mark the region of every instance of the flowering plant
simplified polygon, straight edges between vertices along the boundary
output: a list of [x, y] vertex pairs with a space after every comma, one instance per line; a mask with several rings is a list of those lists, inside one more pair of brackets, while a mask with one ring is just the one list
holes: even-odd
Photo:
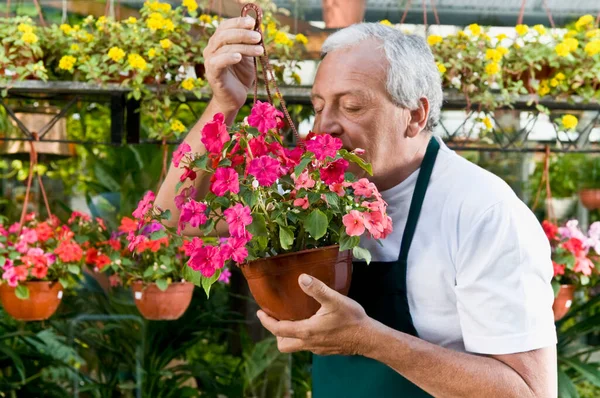
[[[375, 239], [384, 239], [392, 230], [391, 218], [386, 213], [386, 205], [374, 184], [364, 178], [358, 179], [347, 171], [351, 162], [359, 168], [371, 174], [371, 167], [359, 157], [365, 152], [360, 149], [349, 151], [342, 148], [342, 141], [328, 134], [316, 135], [312, 133], [295, 149], [284, 148], [279, 130], [284, 115], [270, 104], [257, 101], [245, 123], [234, 125], [229, 132], [221, 113], [203, 127], [202, 140], [207, 150], [204, 154], [192, 153], [189, 145], [184, 141], [173, 154], [173, 164], [183, 170], [174, 203], [181, 212], [176, 229], [165, 229], [179, 235], [185, 228], [198, 229], [204, 238], [195, 237], [183, 245], [190, 269], [197, 271], [195, 282], [201, 283], [206, 290], [216, 281], [226, 263], [241, 264], [260, 258], [340, 244], [340, 250], [353, 250], [354, 257], [370, 261], [370, 253], [359, 246], [361, 236], [365, 234]], [[154, 206], [154, 193], [148, 192], [134, 214], [139, 220], [136, 232], [129, 235], [130, 249], [134, 251], [147, 240], [143, 232], [147, 226], [170, 218], [170, 213]], [[208, 173], [211, 177], [210, 192], [200, 201], [196, 200], [196, 189], [188, 184], [197, 178], [198, 173]], [[227, 223], [228, 236], [219, 236], [215, 227], [220, 223]]]
[[64, 289], [75, 285], [81, 275], [81, 270], [86, 258], [86, 247], [90, 247], [90, 240], [95, 240], [94, 236], [101, 235], [105, 229], [102, 220], [92, 220], [87, 216], [75, 212], [67, 223], [63, 224], [55, 216], [43, 221], [38, 220], [34, 212], [26, 216], [22, 229], [20, 223], [15, 223], [6, 228], [0, 224], [0, 266], [2, 270], [2, 276], [0, 283], [7, 283], [12, 287], [16, 287], [16, 293], [19, 298], [27, 298], [29, 294], [28, 289], [23, 283], [29, 281], [59, 281]]
[[552, 251], [552, 260], [554, 272], [553, 286], [557, 292], [559, 284], [572, 284], [578, 287], [589, 285], [595, 273], [595, 264], [599, 261], [600, 245], [600, 222], [596, 222], [591, 225], [586, 235], [580, 228], [577, 220], [570, 220], [564, 226], [560, 227], [545, 219], [542, 225], [551, 245]]

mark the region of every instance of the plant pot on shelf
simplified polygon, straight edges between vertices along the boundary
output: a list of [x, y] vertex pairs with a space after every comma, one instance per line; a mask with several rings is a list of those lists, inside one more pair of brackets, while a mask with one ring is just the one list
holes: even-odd
[[557, 321], [563, 318], [568, 312], [572, 304], [574, 296], [575, 289], [575, 285], [560, 285], [559, 291], [554, 300], [552, 308], [554, 313], [554, 320]]
[[366, 7], [366, 0], [322, 0], [323, 21], [325, 22], [326, 28], [344, 28], [356, 23], [362, 22], [364, 18]]
[[590, 210], [592, 210], [600, 208], [600, 189], [584, 189], [579, 192], [580, 199], [584, 207]]
[[191, 282], [177, 282], [171, 283], [165, 291], [160, 290], [155, 283], [146, 285], [141, 281], [135, 281], [132, 285], [132, 289], [134, 293], [134, 301], [141, 314], [148, 320], [175, 320], [181, 317], [189, 306], [192, 298], [194, 286]]
[[556, 198], [554, 197], [546, 200], [547, 211], [548, 215], [550, 206], [552, 207], [554, 217], [559, 220], [563, 220], [569, 217], [572, 213], [573, 208], [576, 206], [577, 200], [576, 195], [571, 197], [561, 198]]
[[24, 284], [29, 290], [29, 299], [19, 299], [15, 293], [16, 288], [4, 284], [0, 285], [0, 300], [7, 313], [17, 320], [26, 321], [39, 321], [48, 319], [55, 313], [61, 301], [63, 293], [63, 287], [59, 282], [39, 281], [31, 281]]
[[338, 245], [323, 248], [313, 249], [266, 258], [259, 259], [240, 266], [254, 298], [263, 311], [278, 320], [302, 320], [310, 317], [318, 311], [320, 304], [301, 289], [298, 283], [299, 276], [304, 273], [313, 276], [340, 293], [346, 295], [350, 286], [352, 267], [352, 251], [340, 251]]

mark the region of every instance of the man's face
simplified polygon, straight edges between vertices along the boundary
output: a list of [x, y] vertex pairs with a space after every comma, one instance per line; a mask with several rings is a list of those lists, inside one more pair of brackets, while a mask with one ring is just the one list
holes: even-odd
[[[366, 40], [348, 49], [334, 51], [326, 55], [318, 69], [312, 91], [312, 100], [316, 116], [314, 126], [315, 133], [328, 133], [342, 140], [345, 149], [352, 150], [360, 147], [366, 151], [362, 157], [373, 166], [373, 175], [370, 179], [381, 188], [386, 189], [385, 179], [412, 154], [410, 145], [403, 145], [406, 140], [406, 129], [410, 119], [410, 112], [394, 104], [386, 89], [387, 70], [388, 64], [380, 42], [373, 40]], [[350, 170], [356, 175], [364, 176], [356, 167]]]

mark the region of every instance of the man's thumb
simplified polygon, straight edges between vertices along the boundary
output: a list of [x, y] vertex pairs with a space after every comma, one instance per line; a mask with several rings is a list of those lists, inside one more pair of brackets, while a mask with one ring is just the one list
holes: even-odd
[[334, 300], [336, 292], [330, 288], [321, 281], [313, 277], [306, 274], [301, 274], [299, 278], [299, 284], [303, 291], [308, 295], [312, 297], [316, 300], [321, 304], [325, 304]]

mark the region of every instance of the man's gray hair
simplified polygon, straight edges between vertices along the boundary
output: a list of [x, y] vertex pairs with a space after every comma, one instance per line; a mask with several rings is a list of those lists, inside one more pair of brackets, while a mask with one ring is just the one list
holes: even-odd
[[396, 104], [407, 109], [414, 110], [418, 108], [420, 99], [424, 97], [428, 99], [430, 108], [426, 129], [432, 133], [439, 120], [443, 97], [440, 74], [431, 51], [425, 40], [421, 36], [404, 34], [397, 29], [377, 23], [359, 23], [343, 29], [333, 34], [327, 38], [322, 47], [322, 56], [339, 49], [349, 48], [367, 39], [375, 39], [381, 42], [389, 64], [386, 84], [388, 93]]

